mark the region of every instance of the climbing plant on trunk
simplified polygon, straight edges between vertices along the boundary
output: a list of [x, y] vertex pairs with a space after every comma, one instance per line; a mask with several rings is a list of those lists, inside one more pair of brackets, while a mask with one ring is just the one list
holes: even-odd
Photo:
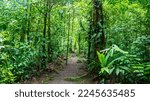
[[[105, 40], [104, 29], [103, 25], [104, 25], [102, 6], [102, 0], [92, 0], [93, 6], [92, 12], [92, 16], [90, 24], [90, 29], [89, 34], [88, 38], [89, 36], [89, 44], [88, 48], [89, 47], [88, 51], [89, 51], [88, 55], [89, 63], [92, 63], [93, 60], [94, 63], [98, 61], [97, 53], [95, 53], [99, 50], [103, 50], [105, 45]], [[96, 65], [93, 66], [96, 67]]]

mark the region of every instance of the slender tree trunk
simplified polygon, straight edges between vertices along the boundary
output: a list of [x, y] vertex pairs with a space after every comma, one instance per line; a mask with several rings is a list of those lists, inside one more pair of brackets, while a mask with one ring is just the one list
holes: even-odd
[[36, 47], [39, 40], [38, 33], [39, 35], [39, 27], [40, 29], [39, 25], [41, 21], [39, 20], [41, 19], [38, 19], [37, 24], [36, 33], [34, 41], [34, 46]]
[[25, 27], [26, 20], [24, 18], [22, 21], [22, 29], [20, 37], [20, 41], [23, 42], [25, 41], [26, 37], [26, 25]]
[[[27, 36], [27, 32], [26, 32], [26, 24], [27, 24], [27, 13], [25, 14], [25, 18], [22, 19], [22, 30], [20, 35], [20, 40], [21, 42], [25, 42]], [[27, 11], [26, 11], [27, 12]]]
[[80, 55], [81, 51], [81, 33], [79, 31], [78, 40], [78, 44], [79, 48], [78, 52]]
[[[90, 64], [91, 62], [91, 40], [92, 28], [92, 23], [90, 21], [90, 29], [88, 33], [88, 58], [87, 63]], [[91, 17], [92, 19], [92, 16]]]
[[66, 64], [67, 66], [69, 52], [69, 49], [70, 45], [69, 47], [70, 40], [69, 35], [70, 37], [70, 13], [69, 11], [68, 20], [68, 35], [67, 40], [68, 38], [67, 43], [67, 49], [66, 60]]
[[29, 43], [30, 41], [30, 31], [31, 27], [30, 29], [31, 25], [31, 18], [32, 14], [31, 16], [32, 8], [32, 4], [28, 4], [28, 8], [26, 9], [29, 9], [28, 14], [28, 21], [27, 34], [27, 39]]
[[47, 1], [48, 3], [48, 32], [47, 30], [48, 36], [48, 62], [51, 62], [52, 61], [51, 54], [52, 56], [51, 51], [51, 41], [50, 43], [51, 39], [51, 11], [52, 7], [51, 2]]
[[[63, 36], [65, 39], [62, 40], [66, 41], [66, 13], [65, 9], [64, 12], [63, 15], [64, 13], [63, 20], [64, 18], [63, 23], [63, 34], [64, 32]], [[67, 47], [66, 46], [65, 42], [63, 47]], [[66, 48], [64, 48], [64, 51], [66, 51]]]
[[46, 67], [46, 55], [45, 57], [46, 53], [46, 41], [45, 43], [46, 38], [46, 34], [47, 20], [47, 0], [45, 0], [44, 5], [45, 6], [44, 11], [44, 22], [43, 35], [43, 43], [42, 47], [43, 51], [42, 62], [42, 66], [43, 68]]
[[[73, 10], [72, 21], [72, 36], [74, 36], [74, 24], [75, 14], [75, 10], [73, 6]], [[73, 47], [73, 42], [71, 42], [71, 47], [73, 51], [75, 51]]]
[[[25, 42], [25, 41], [27, 34], [26, 29], [27, 23], [28, 11], [28, 7], [26, 8], [26, 12], [23, 16], [22, 21], [22, 30], [20, 36], [20, 40], [21, 42]], [[27, 2], [25, 2], [27, 1], [24, 1], [24, 5], [28, 5], [28, 0]]]
[[[73, 34], [74, 28], [73, 29], [74, 25], [74, 14], [75, 10], [73, 5], [73, 1], [72, 3], [72, 21], [71, 25], [72, 23], [70, 30], [71, 28], [71, 32], [70, 35], [71, 33], [70, 38], [70, 51], [73, 52], [72, 44], [73, 42], [73, 36], [74, 32]], [[71, 19], [71, 18], [70, 17], [70, 19]]]

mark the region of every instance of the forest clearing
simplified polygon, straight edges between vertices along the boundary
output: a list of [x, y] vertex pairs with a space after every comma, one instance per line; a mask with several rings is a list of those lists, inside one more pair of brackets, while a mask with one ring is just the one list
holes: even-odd
[[29, 84], [69, 84], [132, 84], [138, 84], [140, 83], [145, 84], [150, 83], [150, 0], [0, 0], [0, 83], [5, 84]]

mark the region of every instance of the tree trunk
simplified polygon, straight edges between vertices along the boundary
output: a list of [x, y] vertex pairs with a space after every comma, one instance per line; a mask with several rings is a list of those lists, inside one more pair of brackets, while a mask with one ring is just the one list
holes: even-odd
[[[91, 62], [91, 40], [92, 28], [92, 23], [90, 21], [90, 29], [88, 33], [88, 58], [87, 63], [90, 64]], [[91, 17], [92, 19], [92, 16]]]
[[22, 30], [20, 36], [20, 41], [23, 42], [25, 41], [26, 37], [26, 25], [25, 27], [26, 20], [24, 18], [22, 21]]
[[68, 61], [69, 50], [70, 44], [69, 46], [70, 41], [70, 37], [69, 39], [70, 33], [70, 12], [68, 11], [69, 12], [68, 17], [68, 35], [67, 40], [68, 38], [67, 43], [67, 48], [66, 61], [66, 66]]
[[36, 34], [34, 38], [35, 38], [34, 41], [34, 46], [36, 47], [39, 40], [38, 33], [39, 35], [40, 22], [41, 22], [40, 19], [37, 19], [37, 26], [35, 34], [36, 32]]
[[[74, 34], [74, 24], [75, 14], [75, 10], [73, 6], [72, 10], [73, 9], [72, 22], [72, 36], [75, 37]], [[73, 45], [73, 41], [72, 41], [71, 46], [72, 51], [76, 52], [75, 51]], [[73, 38], [71, 39], [73, 40]]]
[[78, 44], [79, 48], [78, 52], [80, 55], [81, 51], [81, 33], [79, 31], [78, 40]]
[[46, 67], [46, 55], [45, 57], [46, 53], [46, 41], [45, 43], [46, 38], [46, 34], [47, 20], [47, 0], [45, 0], [44, 5], [45, 6], [44, 11], [44, 22], [43, 35], [43, 43], [42, 47], [43, 51], [42, 49], [43, 54], [42, 59], [42, 66], [43, 68]]
[[30, 42], [30, 32], [31, 22], [31, 18], [32, 14], [31, 16], [32, 8], [32, 4], [28, 4], [28, 8], [26, 9], [29, 9], [28, 14], [28, 20], [27, 24], [28, 22], [27, 33], [27, 41]]
[[[88, 64], [92, 63], [95, 63], [91, 61], [99, 62], [98, 61], [97, 51], [103, 50], [105, 45], [105, 38], [103, 26], [104, 24], [102, 10], [102, 0], [92, 0], [93, 2], [93, 9], [91, 13], [92, 15], [91, 14], [90, 30], [88, 34], [88, 62], [87, 60]], [[93, 66], [97, 66], [94, 64], [93, 64]], [[98, 67], [93, 68], [95, 69]], [[97, 70], [92, 70], [95, 71]]]
[[96, 35], [94, 39], [94, 55], [95, 59], [97, 56], [97, 52], [95, 51], [103, 50], [105, 45], [105, 37], [103, 27], [104, 22], [103, 21], [102, 6], [102, 0], [93, 0], [93, 10], [94, 8], [93, 17], [93, 33]]
[[51, 50], [51, 41], [50, 43], [51, 39], [51, 11], [52, 7], [51, 2], [47, 1], [48, 3], [48, 32], [47, 30], [48, 36], [48, 47], [47, 45], [48, 49], [48, 62], [51, 62], [52, 61], [51, 54], [52, 56], [51, 52], [52, 48]]

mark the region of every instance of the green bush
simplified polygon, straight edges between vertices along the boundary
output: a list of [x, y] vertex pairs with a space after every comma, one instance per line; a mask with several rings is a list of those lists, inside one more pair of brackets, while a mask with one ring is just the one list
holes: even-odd
[[[38, 50], [35, 49], [31, 47], [32, 46], [24, 43], [19, 43], [14, 46], [6, 45], [5, 48], [2, 49], [1, 52], [2, 53], [0, 58], [1, 60], [0, 64], [1, 66], [1, 72], [3, 73], [2, 77], [3, 79], [7, 79], [12, 76], [12, 77], [15, 76], [14, 81], [18, 82], [18, 81], [26, 79], [29, 79], [30, 77], [33, 73], [33, 71], [37, 69], [36, 66], [38, 60], [37, 59], [38, 55], [40, 55], [38, 51]], [[0, 83], [10, 83], [5, 80], [1, 80], [2, 82]], [[12, 81], [11, 79], [10, 81]]]
[[150, 62], [142, 62], [144, 61], [137, 56], [135, 55], [130, 55], [126, 52], [120, 49], [118, 46], [114, 45], [108, 49], [104, 50], [100, 51], [102, 52], [97, 52], [100, 64], [99, 67], [101, 68], [99, 74], [100, 77], [103, 77], [103, 79], [99, 82], [104, 83], [150, 83]]
[[[99, 61], [100, 63], [100, 69], [101, 67], [99, 74], [99, 75], [104, 77], [103, 81], [106, 83], [106, 82], [108, 83], [112, 83], [117, 82], [118, 77], [122, 75], [125, 75], [125, 72], [129, 70], [129, 68], [119, 65], [115, 65], [119, 63], [116, 62], [120, 61], [125, 58], [128, 53], [129, 52], [126, 52], [120, 49], [117, 45], [113, 45], [113, 46], [105, 50], [102, 50], [100, 54], [100, 52], [97, 52]], [[117, 52], [118, 54], [115, 53]], [[107, 82], [108, 81], [110, 82]]]
[[11, 67], [12, 68], [9, 63], [8, 60], [8, 58], [6, 54], [2, 54], [1, 52], [0, 57], [0, 83], [13, 83], [15, 81], [15, 77], [11, 71]]
[[136, 55], [144, 61], [146, 62], [150, 61], [150, 35], [148, 36], [142, 36], [137, 38], [133, 43], [131, 49], [132, 54], [135, 54]]

